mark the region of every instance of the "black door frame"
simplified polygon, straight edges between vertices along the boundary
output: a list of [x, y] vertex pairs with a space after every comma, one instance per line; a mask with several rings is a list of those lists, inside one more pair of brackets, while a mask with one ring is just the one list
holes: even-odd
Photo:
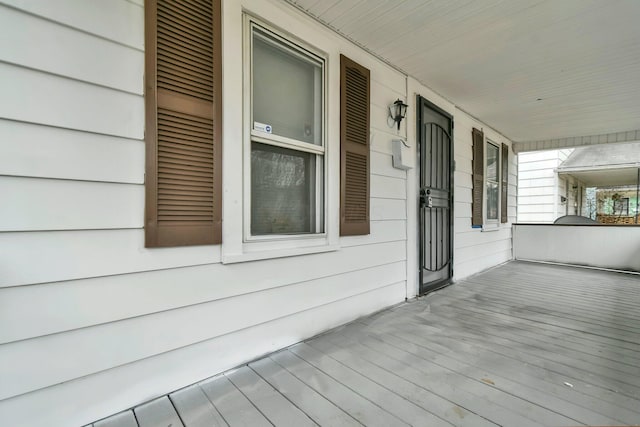
[[[454, 174], [455, 170], [454, 151], [454, 117], [452, 115], [420, 95], [416, 95], [417, 117], [416, 123], [417, 129], [417, 141], [419, 165], [418, 184], [418, 193], [414, 196], [418, 197], [417, 210], [419, 240], [419, 249], [418, 253], [419, 259], [418, 265], [419, 269], [419, 296], [449, 285], [453, 276], [453, 272], [454, 250], [453, 246], [454, 236], [454, 191], [455, 187]], [[424, 260], [425, 243], [424, 240], [424, 222], [421, 216], [421, 205], [419, 192], [423, 181], [423, 169], [422, 164], [423, 160], [421, 156], [424, 125], [422, 120], [424, 109], [429, 109], [444, 116], [449, 120], [450, 126], [448, 130], [451, 140], [449, 154], [450, 189], [449, 212], [449, 251], [448, 278], [430, 283], [426, 287], [423, 282]]]

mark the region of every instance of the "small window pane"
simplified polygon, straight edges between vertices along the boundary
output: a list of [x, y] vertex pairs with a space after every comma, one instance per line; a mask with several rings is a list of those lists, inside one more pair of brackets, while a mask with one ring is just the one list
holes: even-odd
[[253, 88], [253, 128], [297, 140], [318, 145], [322, 145], [322, 63], [287, 46], [257, 28], [253, 31]]
[[498, 220], [498, 208], [499, 196], [498, 183], [494, 182], [487, 181], [487, 219], [491, 219]]
[[499, 188], [498, 184], [499, 180], [499, 148], [491, 143], [487, 143], [486, 172], [486, 195], [487, 199], [486, 218], [489, 220], [498, 220], [499, 200]]
[[486, 172], [487, 176], [487, 180], [498, 182], [498, 154], [499, 150], [498, 147], [491, 144], [487, 144], [487, 168]]
[[323, 232], [323, 219], [319, 213], [324, 211], [322, 204], [323, 196], [321, 192], [322, 185], [317, 185], [317, 180], [321, 180], [322, 174], [318, 170], [322, 164], [322, 157], [309, 153], [253, 142], [251, 154], [251, 235], [316, 233]]

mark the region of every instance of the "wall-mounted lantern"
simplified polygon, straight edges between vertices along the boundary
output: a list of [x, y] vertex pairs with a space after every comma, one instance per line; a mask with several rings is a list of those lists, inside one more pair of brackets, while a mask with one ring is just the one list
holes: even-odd
[[398, 98], [393, 104], [389, 106], [389, 115], [397, 125], [398, 132], [400, 129], [400, 125], [401, 121], [405, 118], [408, 105]]

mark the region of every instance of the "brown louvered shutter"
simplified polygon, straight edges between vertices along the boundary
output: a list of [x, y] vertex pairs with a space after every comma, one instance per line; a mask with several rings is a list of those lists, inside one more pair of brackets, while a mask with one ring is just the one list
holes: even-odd
[[507, 223], [508, 221], [508, 159], [509, 149], [507, 145], [503, 143], [502, 146], [502, 152], [501, 175], [501, 223]]
[[341, 158], [341, 190], [340, 235], [362, 235], [369, 234], [370, 230], [369, 220], [370, 215], [369, 198], [370, 187], [369, 178], [369, 147], [370, 105], [370, 71], [341, 54], [340, 110]]
[[193, 0], [187, 1], [145, 0], [145, 34], [146, 172], [145, 246], [150, 247], [212, 244], [221, 242], [221, 19], [220, 0]]
[[483, 216], [484, 170], [484, 136], [483, 132], [473, 127], [472, 133], [473, 149], [473, 156], [472, 167], [473, 175], [472, 179], [473, 183], [472, 196], [472, 226], [478, 227], [483, 225]]

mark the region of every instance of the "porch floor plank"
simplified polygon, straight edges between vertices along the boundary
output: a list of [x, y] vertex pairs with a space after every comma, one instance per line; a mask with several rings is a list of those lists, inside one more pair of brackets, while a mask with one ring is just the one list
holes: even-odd
[[[382, 426], [426, 425], [459, 426], [640, 425], [640, 276], [566, 266], [513, 261], [479, 274], [417, 300], [369, 316], [170, 395], [163, 403], [173, 403], [186, 427], [259, 425]], [[97, 427], [134, 427], [124, 419], [136, 421], [131, 410], [93, 424]]]
[[446, 310], [457, 311], [456, 320], [463, 321], [468, 318], [474, 324], [480, 319], [488, 325], [494, 326], [496, 332], [504, 329], [512, 331], [524, 338], [533, 340], [534, 342], [542, 340], [559, 348], [563, 348], [563, 351], [569, 350], [607, 359], [607, 364], [618, 364], [638, 368], [637, 352], [635, 351], [615, 346], [615, 342], [608, 341], [604, 342], [597, 337], [586, 337], [569, 330], [553, 326], [536, 324], [499, 313], [479, 310], [473, 305], [455, 300], [451, 300], [452, 306]]
[[184, 427], [180, 419], [168, 397], [164, 396], [135, 408], [134, 411], [139, 427], [160, 427], [158, 426]]
[[368, 426], [408, 426], [408, 425], [379, 406], [360, 395], [357, 391], [353, 390], [294, 354], [287, 349], [272, 356], [273, 360], [330, 401], [339, 406], [362, 424]]
[[229, 426], [256, 426], [260, 427], [265, 426], [273, 426], [268, 420], [242, 392], [236, 388], [230, 380], [224, 375], [220, 375], [208, 380], [198, 383], [209, 399], [214, 405]]
[[302, 410], [319, 425], [326, 425], [338, 427], [345, 427], [362, 426], [359, 422], [334, 404], [269, 358], [264, 358], [248, 365], [257, 373], [295, 405]]
[[224, 420], [213, 404], [209, 400], [201, 388], [196, 384], [168, 395], [184, 424], [190, 427], [227, 427], [228, 425]]
[[138, 424], [132, 410], [128, 410], [114, 415], [112, 416], [94, 423], [92, 427], [138, 427]]
[[285, 397], [277, 391], [249, 367], [246, 366], [225, 375], [274, 425], [283, 425], [288, 424], [302, 427], [307, 426], [316, 426], [317, 424]]
[[384, 387], [355, 371], [345, 366], [338, 361], [327, 355], [304, 343], [292, 347], [290, 351], [322, 371], [334, 378], [339, 378], [343, 384], [378, 406], [383, 407], [393, 415], [410, 425], [417, 426], [451, 426], [452, 424], [434, 415], [423, 408]]

